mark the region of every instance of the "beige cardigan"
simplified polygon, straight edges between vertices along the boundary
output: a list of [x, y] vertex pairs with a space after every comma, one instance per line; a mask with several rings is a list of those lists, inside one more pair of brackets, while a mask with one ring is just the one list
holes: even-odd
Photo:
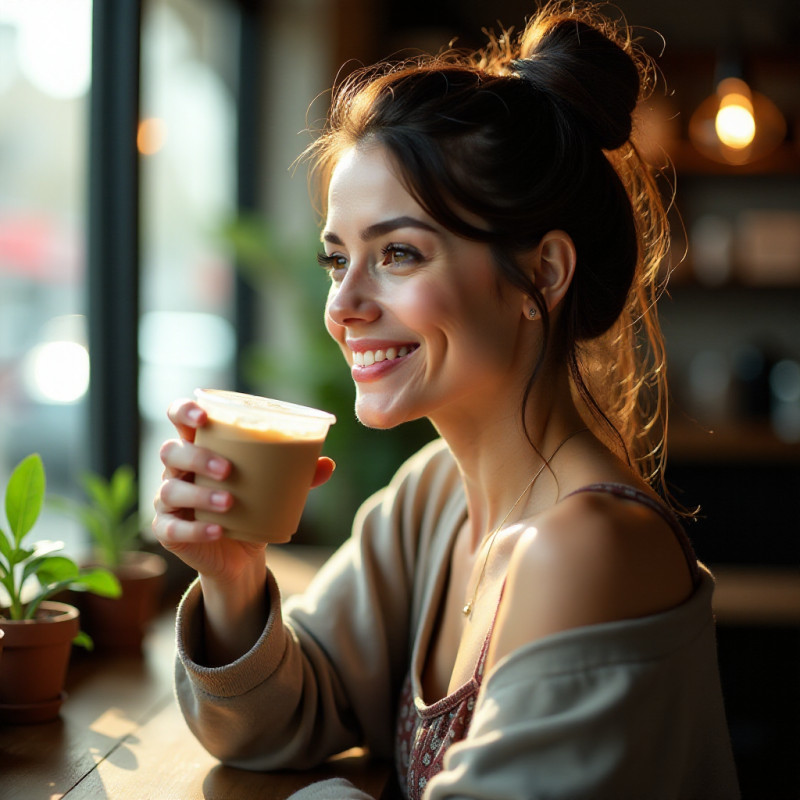
[[[252, 650], [230, 665], [208, 669], [193, 659], [202, 646], [202, 596], [195, 582], [179, 607], [176, 691], [188, 725], [208, 751], [230, 765], [257, 770], [310, 767], [354, 745], [365, 745], [377, 756], [392, 757], [398, 694], [410, 664], [422, 661], [414, 645], [429, 639], [445, 586], [451, 544], [466, 511], [459, 475], [446, 445], [437, 440], [407, 462], [389, 486], [366, 503], [357, 516], [352, 536], [322, 569], [307, 592], [282, 606], [277, 585], [269, 575], [269, 621]], [[687, 603], [659, 615], [565, 631], [524, 647], [499, 662], [484, 680], [467, 737], [447, 751], [444, 770], [427, 785], [425, 800], [449, 798], [614, 798], [698, 798], [709, 800], [739, 797], [719, 683], [711, 602], [713, 579], [703, 568], [701, 584]], [[366, 796], [342, 780], [320, 782], [292, 796], [297, 800], [365, 800]]]

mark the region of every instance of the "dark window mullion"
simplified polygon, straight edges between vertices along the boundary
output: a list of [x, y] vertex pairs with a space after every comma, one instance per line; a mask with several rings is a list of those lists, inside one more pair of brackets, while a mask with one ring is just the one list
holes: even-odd
[[[261, 200], [259, 188], [261, 153], [265, 145], [260, 124], [261, 112], [265, 99], [262, 94], [261, 67], [260, 59], [264, 26], [262, 17], [264, 4], [256, 0], [241, 0], [238, 4], [240, 10], [239, 21], [239, 56], [237, 68], [237, 106], [236, 201], [239, 214], [259, 213]], [[242, 270], [237, 268], [235, 300], [235, 323], [237, 346], [236, 383], [240, 391], [254, 391], [244, 373], [243, 366], [248, 348], [256, 341], [258, 304], [255, 290], [242, 276]]]
[[121, 463], [138, 468], [140, 427], [138, 400], [139, 236], [139, 183], [136, 135], [138, 127], [141, 0], [93, 0], [92, 86], [90, 107], [88, 248], [89, 336], [91, 363], [90, 412], [90, 461], [92, 469], [107, 477]]

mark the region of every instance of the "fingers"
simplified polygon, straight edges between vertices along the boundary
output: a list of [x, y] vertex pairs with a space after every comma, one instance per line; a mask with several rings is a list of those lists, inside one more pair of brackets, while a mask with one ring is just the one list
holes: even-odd
[[179, 440], [169, 440], [162, 445], [160, 452], [160, 458], [165, 467], [165, 477], [184, 477], [190, 474], [200, 475], [216, 480], [223, 480], [230, 474], [231, 466], [229, 461], [204, 448], [200, 448], [183, 438]]
[[164, 481], [156, 498], [156, 510], [171, 513], [189, 510], [203, 510], [217, 513], [227, 511], [233, 504], [232, 494], [226, 490], [203, 487], [181, 480], [174, 479]]
[[190, 399], [183, 398], [173, 402], [168, 409], [167, 416], [175, 427], [182, 438], [190, 442], [194, 441], [196, 429], [207, 422], [207, 414], [199, 405]]
[[327, 457], [320, 457], [318, 460], [315, 474], [311, 485], [313, 489], [327, 482], [332, 475], [335, 469], [335, 462], [331, 459]]
[[223, 534], [220, 525], [199, 521], [194, 518], [195, 511], [202, 510], [223, 513], [233, 505], [233, 499], [229, 491], [201, 487], [183, 480], [169, 479], [163, 482], [154, 501], [156, 516], [153, 522], [153, 532], [163, 542], [203, 542], [216, 540]]
[[168, 549], [172, 549], [176, 545], [194, 543], [208, 543], [216, 541], [222, 538], [223, 532], [222, 527], [217, 524], [205, 523], [194, 520], [188, 520], [172, 515], [159, 515], [154, 518], [152, 526], [153, 533], [162, 545]]

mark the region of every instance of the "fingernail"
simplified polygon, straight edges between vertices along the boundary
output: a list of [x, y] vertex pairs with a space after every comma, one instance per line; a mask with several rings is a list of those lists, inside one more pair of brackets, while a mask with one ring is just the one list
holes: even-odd
[[201, 420], [203, 413], [201, 409], [197, 408], [193, 408], [188, 411], [187, 415], [191, 422], [198, 422]]
[[208, 540], [219, 540], [222, 536], [222, 528], [218, 525], [209, 525], [206, 529], [205, 533]]
[[211, 504], [216, 507], [222, 509], [227, 507], [228, 500], [228, 496], [226, 492], [213, 492], [210, 497]]
[[224, 460], [217, 458], [211, 458], [208, 463], [208, 470], [218, 477], [224, 477], [227, 468], [227, 464]]

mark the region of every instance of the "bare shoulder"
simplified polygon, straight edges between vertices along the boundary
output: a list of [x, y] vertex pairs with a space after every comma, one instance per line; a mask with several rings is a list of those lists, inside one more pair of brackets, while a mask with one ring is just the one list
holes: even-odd
[[606, 493], [583, 492], [567, 498], [533, 520], [517, 541], [509, 565], [505, 590], [493, 639], [490, 662], [495, 661], [523, 644], [560, 631], [592, 624], [641, 617], [669, 609], [685, 601], [692, 592], [691, 575], [682, 549], [671, 527], [659, 513], [641, 503], [623, 499]]

